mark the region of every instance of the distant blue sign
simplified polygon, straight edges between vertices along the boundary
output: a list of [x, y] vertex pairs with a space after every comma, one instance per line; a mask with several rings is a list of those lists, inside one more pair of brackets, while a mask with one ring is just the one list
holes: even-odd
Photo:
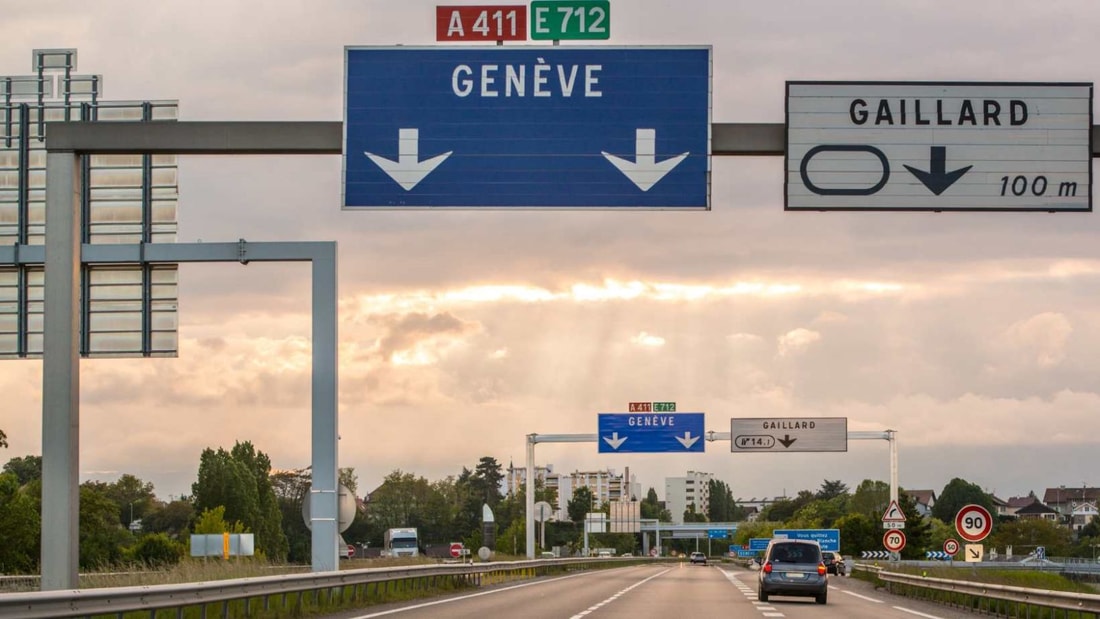
[[388, 208], [574, 208], [709, 209], [711, 54], [710, 47], [492, 47], [434, 47], [346, 48], [345, 78], [343, 207]]
[[757, 556], [757, 551], [738, 548], [736, 551], [737, 556], [740, 558], [751, 558]]
[[751, 538], [749, 542], [750, 551], [751, 550], [755, 552], [762, 551], [766, 550], [771, 538]]
[[726, 529], [708, 529], [708, 538], [713, 539], [723, 539], [729, 537], [731, 534], [730, 530]]
[[704, 413], [600, 413], [598, 417], [598, 453], [704, 453]]
[[789, 530], [776, 530], [772, 533], [774, 537], [784, 537], [791, 539], [809, 540], [818, 542], [822, 550], [836, 552], [840, 552], [840, 533], [838, 529], [791, 529]]

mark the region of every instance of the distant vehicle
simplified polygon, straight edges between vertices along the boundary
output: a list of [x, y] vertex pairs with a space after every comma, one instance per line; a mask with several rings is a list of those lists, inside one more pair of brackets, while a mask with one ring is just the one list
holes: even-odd
[[339, 558], [344, 559], [350, 559], [354, 554], [354, 548], [348, 544], [341, 535], [338, 535], [337, 544], [337, 553]]
[[758, 574], [758, 600], [766, 603], [771, 595], [794, 596], [812, 596], [818, 604], [827, 604], [828, 576], [819, 545], [816, 541], [784, 539], [772, 539], [765, 552], [763, 564]]
[[606, 550], [603, 550], [599, 551], [597, 556], [600, 558], [608, 558], [612, 556], [611, 552]]
[[843, 575], [845, 567], [843, 557], [837, 553], [829, 551], [822, 551], [822, 563], [826, 566], [826, 570], [828, 574]]
[[691, 564], [695, 564], [698, 563], [703, 565], [707, 565], [707, 558], [705, 554], [701, 552], [697, 551], [691, 553], [689, 559]]
[[385, 531], [383, 542], [382, 556], [395, 558], [398, 557], [417, 557], [419, 553], [418, 548], [418, 534], [416, 528], [392, 528]]

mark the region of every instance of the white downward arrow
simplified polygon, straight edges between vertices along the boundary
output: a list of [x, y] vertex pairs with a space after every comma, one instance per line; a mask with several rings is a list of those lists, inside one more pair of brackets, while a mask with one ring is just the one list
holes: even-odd
[[656, 129], [640, 129], [636, 130], [636, 153], [634, 163], [601, 150], [601, 154], [643, 191], [647, 191], [688, 156], [687, 152], [658, 163], [655, 156], [656, 152]]
[[402, 187], [407, 191], [412, 189], [441, 163], [454, 152], [452, 150], [423, 161], [418, 161], [418, 154], [419, 130], [415, 128], [400, 128], [399, 132], [398, 161], [393, 161], [369, 152], [365, 152], [366, 156]]
[[698, 441], [700, 437], [699, 436], [691, 437], [689, 430], [682, 437], [676, 436], [676, 440], [682, 444], [685, 449], [690, 449], [694, 443]]
[[629, 437], [625, 437], [619, 438], [618, 432], [613, 432], [611, 438], [603, 437], [603, 440], [607, 442], [612, 448], [617, 450], [627, 439]]

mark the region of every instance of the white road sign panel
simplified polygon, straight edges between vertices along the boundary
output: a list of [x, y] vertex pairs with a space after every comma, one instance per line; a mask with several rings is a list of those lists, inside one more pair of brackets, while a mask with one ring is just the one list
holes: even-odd
[[965, 562], [982, 562], [984, 557], [984, 546], [981, 544], [965, 544], [964, 557]]
[[786, 210], [1066, 211], [1092, 211], [1092, 83], [835, 82], [792, 82], [787, 83]]
[[781, 417], [779, 418], [731, 418], [731, 452], [847, 452], [847, 418], [805, 418]]
[[903, 511], [895, 500], [891, 500], [882, 517], [882, 522], [905, 522], [906, 518]]

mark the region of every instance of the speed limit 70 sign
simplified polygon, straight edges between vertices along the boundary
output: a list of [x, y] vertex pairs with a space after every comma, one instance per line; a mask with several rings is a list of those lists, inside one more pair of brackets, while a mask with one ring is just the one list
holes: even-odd
[[906, 539], [904, 532], [901, 530], [888, 530], [883, 537], [883, 544], [886, 549], [891, 552], [899, 552], [905, 547]]
[[992, 518], [988, 510], [979, 505], [969, 504], [960, 509], [955, 518], [955, 526], [958, 533], [965, 541], [975, 543], [981, 541], [990, 534], [992, 527]]

